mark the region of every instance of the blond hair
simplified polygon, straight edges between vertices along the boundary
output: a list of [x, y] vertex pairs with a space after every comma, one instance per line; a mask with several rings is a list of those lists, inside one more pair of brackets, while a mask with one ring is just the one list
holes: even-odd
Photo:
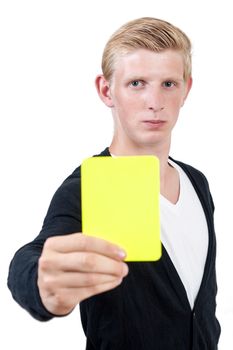
[[113, 74], [117, 58], [140, 48], [156, 52], [160, 52], [167, 49], [170, 49], [178, 51], [183, 55], [184, 61], [184, 80], [186, 81], [191, 75], [192, 66], [191, 59], [191, 42], [185, 33], [175, 26], [163, 20], [149, 17], [145, 17], [136, 19], [126, 23], [115, 32], [113, 34], [108, 41], [104, 49], [102, 59], [102, 70], [103, 74], [107, 80], [110, 80]]

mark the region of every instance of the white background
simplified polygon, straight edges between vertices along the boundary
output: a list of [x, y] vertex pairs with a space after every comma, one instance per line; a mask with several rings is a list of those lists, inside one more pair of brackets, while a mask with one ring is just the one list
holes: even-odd
[[41, 323], [33, 319], [13, 301], [6, 284], [9, 263], [14, 253], [20, 246], [33, 239], [39, 232], [52, 195], [61, 182], [87, 157], [99, 152], [110, 144], [112, 133], [111, 113], [99, 100], [94, 87], [94, 77], [99, 73], [102, 51], [107, 38], [124, 22], [142, 16], [152, 16], [168, 20], [183, 29], [193, 41], [193, 89], [181, 113], [179, 122], [174, 133], [171, 154], [174, 158], [190, 163], [204, 172], [207, 176], [216, 206], [215, 219], [218, 244], [217, 267], [219, 289], [217, 314], [222, 326], [220, 350], [233, 349], [233, 295], [232, 272], [232, 162], [230, 150], [232, 150], [232, 92], [233, 70], [231, 1], [189, 1], [185, 0], [157, 1], [152, 0], [115, 2], [108, 0], [97, 1], [8, 0], [0, 2], [0, 150], [1, 181], [0, 186], [1, 216], [0, 289], [1, 349], [85, 349], [85, 339], [80, 322], [78, 308], [68, 317]]

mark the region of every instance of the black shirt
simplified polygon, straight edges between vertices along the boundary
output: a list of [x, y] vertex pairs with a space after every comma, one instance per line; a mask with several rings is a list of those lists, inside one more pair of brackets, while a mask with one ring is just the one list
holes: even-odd
[[[190, 307], [185, 289], [169, 256], [163, 246], [162, 251], [162, 258], [156, 262], [145, 262], [129, 263], [129, 273], [120, 286], [110, 291], [89, 298], [80, 304], [81, 317], [83, 328], [87, 338], [87, 350], [116, 350], [192, 350], [216, 350], [220, 333], [220, 326], [215, 316], [217, 287], [215, 266], [216, 246], [213, 217], [214, 207], [207, 180], [201, 172], [186, 164], [176, 161], [187, 174], [201, 202], [207, 221], [209, 236], [208, 251], [202, 283], [192, 311]], [[54, 316], [45, 309], [41, 301], [37, 285], [37, 266], [44, 242], [49, 236], [62, 235], [82, 231], [81, 220], [80, 175], [80, 166], [62, 184], [53, 197], [40, 234], [30, 243], [21, 248], [15, 255], [11, 263], [8, 280], [9, 287], [15, 300], [34, 317], [42, 321], [50, 320]], [[100, 154], [104, 156], [111, 156], [107, 148]]]

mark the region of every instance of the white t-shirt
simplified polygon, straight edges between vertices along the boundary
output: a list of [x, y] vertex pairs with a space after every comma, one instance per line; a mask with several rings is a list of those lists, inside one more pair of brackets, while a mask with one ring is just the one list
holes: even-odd
[[173, 204], [160, 194], [161, 230], [161, 239], [164, 246], [169, 255], [171, 260], [177, 271], [186, 291], [191, 308], [193, 308], [195, 300], [199, 290], [203, 275], [205, 263], [207, 255], [208, 245], [208, 228], [204, 212], [201, 203], [188, 177], [182, 169], [182, 168], [169, 159], [169, 163], [179, 172], [180, 184], [180, 191], [179, 198], [176, 204]]

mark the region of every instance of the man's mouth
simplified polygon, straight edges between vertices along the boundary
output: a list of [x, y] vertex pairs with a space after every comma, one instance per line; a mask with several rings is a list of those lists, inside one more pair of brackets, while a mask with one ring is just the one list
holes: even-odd
[[154, 119], [150, 120], [146, 120], [142, 122], [148, 125], [155, 126], [156, 128], [156, 126], [158, 127], [164, 125], [166, 122], [163, 120], [156, 120]]

